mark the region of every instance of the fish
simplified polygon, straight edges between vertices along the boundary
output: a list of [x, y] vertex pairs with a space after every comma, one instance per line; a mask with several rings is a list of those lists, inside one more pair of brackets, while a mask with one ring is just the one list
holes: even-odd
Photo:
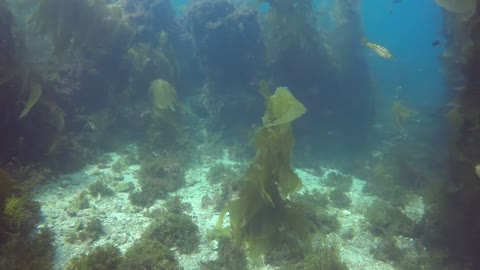
[[386, 59], [393, 59], [393, 57], [389, 50], [386, 48], [380, 45], [372, 43], [365, 39], [363, 39], [362, 42], [362, 44], [368, 47], [378, 55]]
[[432, 46], [437, 46], [441, 44], [440, 40], [436, 40], [432, 41]]

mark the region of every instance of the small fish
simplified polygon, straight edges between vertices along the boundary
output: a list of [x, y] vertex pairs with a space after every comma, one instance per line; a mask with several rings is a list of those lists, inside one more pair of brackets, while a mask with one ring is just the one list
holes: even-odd
[[437, 46], [441, 44], [440, 40], [436, 40], [432, 41], [432, 46]]
[[389, 50], [386, 48], [377, 44], [372, 43], [365, 39], [363, 39], [362, 44], [368, 47], [372, 50], [378, 55], [386, 59], [392, 59], [393, 57]]

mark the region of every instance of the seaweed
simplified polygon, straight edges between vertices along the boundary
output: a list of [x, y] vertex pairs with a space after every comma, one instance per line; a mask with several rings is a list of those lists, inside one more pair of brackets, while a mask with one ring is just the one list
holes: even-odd
[[15, 182], [8, 173], [4, 170], [0, 168], [0, 210], [1, 208], [2, 210], [4, 201], [10, 193], [15, 184]]
[[383, 237], [387, 238], [396, 235], [400, 235], [408, 237], [414, 237], [415, 231], [415, 225], [414, 221], [401, 212], [399, 209], [379, 200], [375, 200], [370, 207], [368, 207], [365, 215], [369, 222], [368, 228], [372, 234]]
[[180, 197], [179, 196], [175, 196], [165, 201], [164, 206], [168, 211], [170, 213], [177, 214], [181, 214], [186, 211], [189, 210], [191, 210], [191, 205], [187, 203], [184, 203], [182, 202]]
[[[112, 5], [107, 5], [104, 0], [42, 0], [34, 3], [39, 3], [34, 11], [31, 19], [39, 33], [50, 37], [53, 43], [57, 57], [64, 57], [68, 52], [86, 50], [97, 55], [104, 55], [114, 51], [124, 51], [131, 41], [135, 33], [133, 29], [124, 21], [122, 11], [118, 6]], [[24, 0], [27, 2], [33, 0]]]
[[[400, 262], [403, 258], [405, 256], [405, 252], [398, 247], [395, 242], [395, 241], [392, 236], [388, 236], [380, 241], [380, 243], [370, 250], [370, 252], [375, 258], [383, 261], [387, 261]], [[406, 268], [401, 268], [404, 269]]]
[[125, 252], [124, 259], [119, 268], [120, 270], [143, 269], [151, 269], [174, 270], [180, 270], [180, 268], [173, 252], [165, 245], [158, 241], [142, 237], [137, 241]]
[[30, 87], [30, 91], [28, 100], [26, 101], [25, 106], [20, 115], [18, 119], [21, 119], [27, 115], [32, 108], [37, 102], [40, 98], [42, 94], [42, 90], [41, 85], [37, 82], [32, 82]]
[[224, 182], [228, 185], [232, 183], [236, 178], [239, 178], [237, 171], [233, 169], [229, 166], [224, 164], [219, 163], [214, 165], [209, 169], [209, 170], [206, 177], [207, 181], [212, 185], [220, 183], [223, 185]]
[[154, 104], [158, 110], [168, 109], [174, 111], [175, 111], [176, 90], [170, 83], [165, 80], [161, 79], [156, 79], [151, 82], [150, 85], [149, 91], [152, 93], [153, 97]]
[[392, 112], [394, 123], [398, 130], [402, 131], [400, 132], [405, 132], [405, 123], [412, 117], [418, 115], [418, 112], [414, 111], [403, 104], [397, 101], [394, 101], [392, 105]]
[[147, 88], [149, 82], [159, 78], [169, 82], [175, 82], [178, 74], [177, 62], [174, 53], [173, 48], [169, 43], [168, 36], [165, 32], [161, 32], [158, 44], [152, 44], [140, 42], [134, 43], [128, 50], [125, 55], [125, 59], [130, 67], [130, 79], [132, 87], [137, 88]]
[[119, 249], [111, 244], [108, 244], [104, 246], [96, 247], [93, 251], [86, 255], [82, 255], [74, 258], [70, 260], [66, 267], [66, 270], [110, 270], [117, 269], [122, 262], [123, 258], [121, 253]]
[[[229, 211], [232, 237], [238, 243], [248, 243], [249, 252], [253, 256], [257, 256], [275, 248], [287, 245], [294, 249], [308, 250], [311, 246], [311, 236], [315, 229], [315, 225], [295, 203], [287, 199], [290, 194], [298, 190], [301, 186], [300, 180], [290, 166], [290, 158], [293, 147], [294, 141], [291, 123], [284, 119], [292, 121], [301, 115], [297, 113], [303, 105], [291, 95], [287, 88], [277, 88], [276, 92], [271, 96], [263, 92], [266, 103], [266, 111], [263, 118], [264, 126], [256, 129], [254, 136], [257, 152], [254, 160], [248, 169], [245, 176], [247, 180], [246, 184], [239, 194], [239, 198], [230, 202], [222, 212], [215, 230], [222, 231], [224, 216]], [[282, 105], [289, 106], [285, 108], [277, 108]]]
[[66, 241], [70, 243], [86, 243], [90, 244], [94, 242], [100, 238], [105, 232], [101, 220], [97, 218], [93, 218], [83, 222], [78, 222], [75, 226], [72, 232], [66, 237]]
[[164, 245], [170, 248], [176, 248], [181, 253], [186, 254], [190, 254], [198, 247], [199, 243], [198, 227], [193, 222], [191, 218], [185, 214], [165, 213], [158, 217], [151, 223], [142, 236], [144, 238], [161, 242]]
[[49, 270], [53, 268], [54, 249], [52, 244], [53, 242], [53, 234], [49, 229], [41, 228], [39, 231], [29, 235], [14, 235], [0, 246], [0, 269], [22, 270], [26, 269], [45, 270]]
[[351, 204], [352, 201], [351, 200], [349, 196], [339, 188], [335, 188], [335, 189], [329, 192], [329, 197], [335, 207], [340, 208], [348, 208]]
[[103, 182], [99, 180], [89, 185], [88, 188], [90, 195], [94, 197], [102, 196], [103, 197], [109, 197], [114, 195], [116, 193], [110, 187]]
[[353, 183], [353, 179], [352, 176], [346, 175], [343, 174], [335, 171], [331, 172], [329, 172], [326, 179], [325, 180], [325, 184], [330, 187], [333, 187], [342, 191], [342, 192], [346, 192], [350, 191], [351, 188]]
[[39, 219], [36, 213], [38, 211], [39, 207], [38, 203], [35, 202], [28, 199], [26, 195], [16, 195], [12, 194], [5, 199], [5, 205], [3, 210], [3, 214], [6, 220], [7, 226], [11, 229], [15, 231], [28, 231]]
[[44, 270], [51, 269], [53, 265], [53, 258], [54, 250], [52, 245], [53, 237], [53, 233], [49, 230], [41, 226], [35, 227], [36, 223], [40, 220], [39, 210], [40, 208], [38, 204], [30, 199], [30, 195], [25, 187], [17, 185], [14, 179], [4, 170], [0, 169], [0, 239], [0, 269], [35, 269]]
[[132, 204], [144, 207], [145, 206], [149, 206], [155, 202], [155, 200], [165, 197], [167, 193], [175, 191], [185, 184], [185, 177], [183, 169], [179, 165], [168, 160], [155, 157], [147, 157], [141, 161], [141, 166], [139, 183], [141, 188], [139, 192], [137, 191], [131, 192], [129, 197]]
[[313, 252], [306, 254], [304, 260], [293, 265], [285, 267], [280, 267], [280, 270], [285, 270], [289, 269], [298, 270], [302, 269], [303, 270], [347, 270], [349, 269], [345, 263], [341, 261], [337, 247], [328, 246], [316, 247]]
[[72, 215], [76, 215], [76, 212], [80, 210], [86, 209], [90, 207], [90, 203], [87, 195], [87, 191], [82, 191], [76, 196], [74, 198], [71, 202], [70, 205], [69, 214]]
[[218, 257], [215, 261], [210, 261], [201, 265], [200, 270], [228, 269], [243, 270], [247, 270], [247, 260], [245, 252], [243, 248], [235, 244], [232, 239], [226, 236], [221, 236], [218, 242], [218, 247], [217, 251], [218, 253]]

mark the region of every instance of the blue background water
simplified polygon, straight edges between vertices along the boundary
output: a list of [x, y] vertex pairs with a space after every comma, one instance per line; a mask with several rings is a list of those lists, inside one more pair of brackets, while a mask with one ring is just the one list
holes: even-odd
[[[370, 0], [361, 2], [361, 14], [365, 36], [370, 41], [386, 47], [390, 50], [394, 57], [393, 62], [379, 57], [369, 50], [365, 50], [370, 66], [372, 77], [383, 98], [382, 102], [388, 110], [392, 101], [396, 99], [420, 112], [428, 114], [438, 109], [446, 100], [446, 92], [439, 57], [443, 51], [442, 20], [442, 9], [432, 0], [422, 0], [418, 1], [404, 0], [397, 2], [393, 0]], [[188, 5], [191, 0], [173, 0], [172, 3], [179, 16], [183, 15]], [[314, 1], [319, 11], [320, 16], [332, 8], [332, 1]], [[247, 3], [251, 6], [256, 4], [260, 1], [237, 0], [236, 3]], [[438, 46], [432, 46], [433, 40], [438, 40], [442, 43]], [[265, 10], [265, 4], [257, 5], [260, 10]]]
[[[442, 28], [442, 9], [432, 0], [411, 1], [405, 0], [399, 2], [379, 0], [363, 1], [361, 10], [365, 37], [371, 41], [382, 45], [389, 49], [394, 57], [393, 62], [377, 57], [371, 52], [367, 52], [371, 70], [372, 76], [384, 97], [386, 104], [390, 103], [395, 97], [400, 92], [400, 98], [402, 102], [420, 112], [428, 113], [433, 111], [444, 103], [446, 99], [444, 81], [439, 58], [443, 51]], [[439, 46], [433, 47], [431, 42], [438, 39], [442, 42]], [[402, 87], [402, 91], [395, 91], [398, 87]]]

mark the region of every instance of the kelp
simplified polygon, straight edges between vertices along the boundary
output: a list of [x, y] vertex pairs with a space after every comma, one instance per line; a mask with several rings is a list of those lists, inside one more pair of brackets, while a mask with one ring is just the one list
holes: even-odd
[[403, 104], [397, 101], [394, 101], [392, 105], [392, 113], [394, 121], [395, 126], [401, 131], [405, 130], [404, 124], [405, 126], [406, 121], [412, 117], [418, 114], [419, 113], [407, 107]]
[[305, 106], [296, 99], [291, 93], [287, 87], [278, 87], [273, 95], [269, 97], [266, 97], [266, 103], [267, 109], [265, 114], [262, 119], [265, 127], [269, 127], [276, 126], [289, 123], [296, 119], [302, 115], [306, 112]]
[[163, 110], [168, 109], [175, 111], [176, 90], [170, 83], [165, 80], [161, 79], [156, 79], [151, 82], [149, 90], [152, 94], [154, 103], [157, 109]]
[[246, 186], [241, 190], [239, 198], [229, 203], [220, 216], [216, 229], [221, 231], [225, 214], [229, 211], [232, 237], [239, 244], [246, 242], [249, 248], [250, 254], [255, 256], [263, 254], [272, 249], [287, 245], [292, 248], [310, 249], [311, 243], [311, 236], [315, 229], [314, 225], [296, 204], [288, 200], [288, 195], [301, 188], [301, 181], [292, 169], [290, 165], [294, 141], [291, 122], [300, 116], [298, 108], [304, 108], [302, 104], [291, 95], [287, 88], [277, 88], [276, 92], [270, 96], [265, 91], [261, 90], [266, 100], [265, 125], [256, 129], [254, 136], [254, 140], [257, 149], [255, 159], [249, 167], [246, 173]]
[[18, 119], [21, 119], [27, 115], [40, 98], [42, 94], [42, 89], [41, 85], [37, 82], [32, 82], [29, 88], [30, 90], [29, 97], [25, 104], [25, 106]]
[[[59, 140], [63, 137], [65, 128], [65, 113], [56, 102], [46, 97], [42, 97], [38, 101], [33, 109], [29, 112], [29, 117], [25, 118], [22, 124], [25, 133], [34, 133], [36, 137], [29, 137], [30, 139], [24, 145], [29, 149], [24, 149], [25, 152], [34, 151], [32, 152], [39, 151], [39, 153], [50, 155], [59, 144]], [[38, 148], [35, 151], [34, 148]]]
[[176, 79], [176, 61], [173, 55], [172, 49], [166, 44], [165, 37], [159, 39], [159, 43], [156, 47], [149, 44], [140, 42], [133, 45], [127, 50], [126, 58], [131, 67], [131, 76], [134, 83], [139, 81], [141, 82], [145, 81], [148, 82], [155, 78], [159, 78], [159, 75], [166, 80], [173, 81]]
[[15, 182], [7, 172], [2, 169], [0, 169], [0, 209], [1, 209], [5, 199], [10, 192], [15, 183]]
[[471, 18], [475, 13], [476, 8], [477, 0], [436, 0], [436, 3], [444, 9], [450, 12], [460, 16], [464, 19], [467, 20]]
[[41, 34], [49, 36], [54, 44], [55, 50], [57, 56], [63, 56], [71, 50], [78, 51], [84, 49], [101, 54], [106, 54], [110, 52], [127, 48], [134, 35], [134, 31], [123, 19], [122, 11], [119, 6], [107, 5], [104, 0], [42, 0], [38, 1], [30, 0], [23, 1], [38, 3], [37, 7], [32, 15], [31, 20], [35, 25], [36, 30]]

